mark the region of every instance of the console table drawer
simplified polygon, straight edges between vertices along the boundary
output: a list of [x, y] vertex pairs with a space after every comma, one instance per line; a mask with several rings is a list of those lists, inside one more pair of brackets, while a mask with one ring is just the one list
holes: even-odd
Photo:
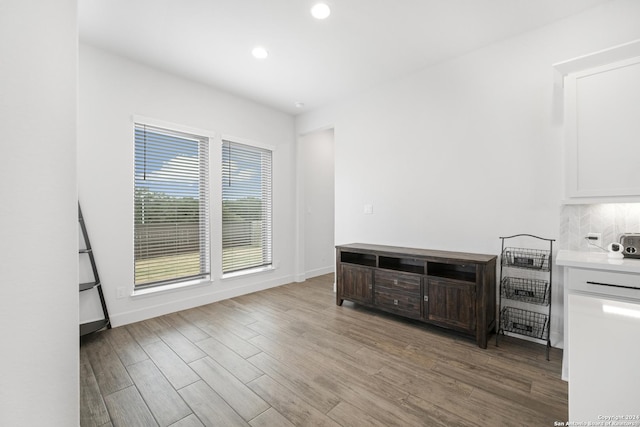
[[410, 293], [401, 292], [391, 289], [377, 286], [375, 289], [375, 293], [374, 297], [376, 306], [383, 310], [403, 315], [404, 316], [414, 318], [420, 318], [421, 314], [421, 297], [419, 291]]
[[418, 298], [420, 297], [421, 281], [421, 276], [406, 274], [399, 274], [396, 272], [390, 272], [378, 270], [375, 270], [374, 275], [374, 282], [377, 287], [382, 287], [391, 289], [417, 293]]

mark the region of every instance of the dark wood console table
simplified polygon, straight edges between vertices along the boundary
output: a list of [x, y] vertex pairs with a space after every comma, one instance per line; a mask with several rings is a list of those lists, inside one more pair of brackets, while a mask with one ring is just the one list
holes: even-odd
[[496, 327], [496, 256], [479, 254], [397, 247], [367, 244], [349, 244], [336, 246], [337, 305], [341, 305], [345, 299], [402, 316], [466, 333], [474, 337], [481, 348], [486, 348], [488, 337]]

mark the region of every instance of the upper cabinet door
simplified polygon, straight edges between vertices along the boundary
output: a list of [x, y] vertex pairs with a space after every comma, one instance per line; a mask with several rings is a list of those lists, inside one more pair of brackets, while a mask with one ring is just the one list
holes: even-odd
[[611, 201], [640, 199], [640, 56], [568, 74], [565, 79], [566, 196], [576, 202], [586, 198], [607, 200]]

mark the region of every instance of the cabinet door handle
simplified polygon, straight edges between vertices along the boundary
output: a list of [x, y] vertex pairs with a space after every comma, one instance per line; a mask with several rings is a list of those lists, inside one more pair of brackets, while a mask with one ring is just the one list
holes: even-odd
[[426, 294], [424, 297], [424, 301], [427, 302], [428, 302], [428, 297]]
[[368, 289], [371, 290], [372, 290], [372, 284], [370, 284], [372, 283], [368, 284]]

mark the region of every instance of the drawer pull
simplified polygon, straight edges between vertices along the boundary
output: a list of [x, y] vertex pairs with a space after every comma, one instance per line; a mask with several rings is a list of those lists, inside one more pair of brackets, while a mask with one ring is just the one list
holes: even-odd
[[591, 285], [595, 285], [612, 287], [630, 289], [636, 290], [640, 289], [640, 288], [629, 286], [619, 285], [604, 283], [599, 282], [587, 281], [586, 283]]
[[398, 285], [398, 280], [396, 279], [393, 280], [394, 285]]
[[398, 300], [396, 299], [393, 300], [394, 305], [398, 306], [396, 305], [398, 305]]

